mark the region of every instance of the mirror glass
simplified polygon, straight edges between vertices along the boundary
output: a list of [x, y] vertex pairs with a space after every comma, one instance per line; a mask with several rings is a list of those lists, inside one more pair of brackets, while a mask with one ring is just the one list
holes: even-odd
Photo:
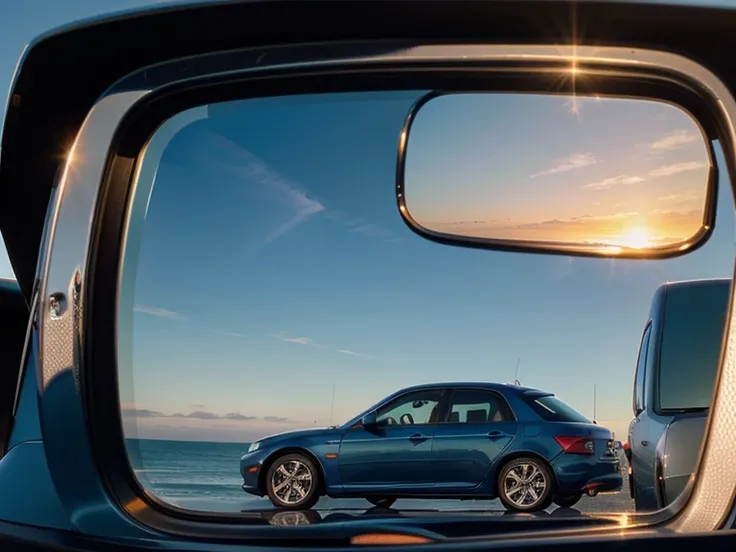
[[[378, 513], [387, 516], [455, 516], [470, 512], [527, 519], [548, 516], [629, 516], [660, 509], [677, 497], [695, 466], [715, 380], [734, 263], [734, 209], [727, 171], [719, 171], [717, 226], [704, 246], [674, 258], [654, 260], [516, 254], [451, 246], [426, 239], [410, 229], [396, 208], [396, 151], [407, 116], [428, 90], [288, 96], [231, 101], [187, 109], [161, 124], [146, 147], [129, 208], [116, 323], [121, 417], [131, 466], [143, 487], [164, 502], [189, 510], [227, 513], [282, 525], [344, 521]], [[491, 187], [489, 206], [502, 191], [508, 217], [633, 219], [612, 214], [702, 211], [705, 168], [652, 177], [655, 168], [706, 160], [703, 144], [676, 130], [697, 131], [673, 107], [631, 101], [618, 112], [618, 132], [629, 139], [626, 159], [599, 145], [614, 131], [595, 115], [602, 104], [585, 100], [574, 113], [557, 97], [541, 103], [526, 137], [488, 138], [494, 166], [527, 170], [522, 184], [537, 188]], [[438, 154], [427, 177], [453, 176], [458, 165], [481, 169], [489, 159], [473, 148], [486, 142], [482, 135], [457, 134], [458, 115], [440, 125], [429, 103], [426, 116], [436, 125], [431, 138], [421, 112], [412, 136], [448, 146], [453, 161]], [[440, 179], [408, 182], [412, 203], [428, 181], [437, 183], [431, 214], [446, 204], [449, 221], [464, 198]], [[510, 463], [534, 446], [549, 453], [537, 465], [533, 494], [513, 486], [524, 464]], [[553, 168], [546, 163], [578, 151], [593, 153], [596, 163], [528, 178]], [[625, 173], [645, 181], [582, 189], [582, 185]], [[497, 130], [527, 119], [508, 108], [492, 118]], [[655, 494], [655, 461], [665, 453], [664, 499]], [[417, 148], [409, 144], [409, 175], [418, 175]], [[368, 413], [378, 422], [369, 432], [359, 424]], [[721, 144], [713, 142], [715, 163], [723, 164]], [[602, 481], [594, 496], [584, 495], [584, 486]], [[505, 98], [496, 95], [475, 98], [483, 104]], [[654, 413], [653, 396], [669, 411]], [[633, 137], [632, 124], [651, 116]], [[566, 471], [580, 476], [561, 480], [551, 478]], [[595, 178], [557, 187], [585, 174]], [[507, 495], [493, 495], [500, 479]], [[452, 499], [436, 496], [441, 486]]]
[[707, 236], [708, 189], [711, 164], [708, 145], [697, 122], [686, 112], [671, 104], [641, 99], [534, 94], [485, 94], [452, 94], [436, 96], [421, 104], [413, 119], [406, 143], [403, 183], [405, 213], [414, 225], [428, 232], [464, 240], [502, 242], [530, 249], [537, 247], [606, 255], [643, 255], [684, 251]]

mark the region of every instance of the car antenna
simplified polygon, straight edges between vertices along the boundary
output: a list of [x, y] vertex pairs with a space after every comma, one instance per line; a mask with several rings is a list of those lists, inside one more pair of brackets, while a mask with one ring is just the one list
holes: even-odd
[[514, 384], [514, 385], [519, 386], [521, 386], [518, 376], [520, 364], [520, 357], [517, 357], [517, 362], [515, 371]]
[[335, 392], [335, 384], [333, 381], [332, 398], [331, 408], [330, 421], [330, 426], [334, 425], [334, 412]]
[[596, 384], [594, 384], [593, 387], [593, 423], [597, 425], [596, 416]]

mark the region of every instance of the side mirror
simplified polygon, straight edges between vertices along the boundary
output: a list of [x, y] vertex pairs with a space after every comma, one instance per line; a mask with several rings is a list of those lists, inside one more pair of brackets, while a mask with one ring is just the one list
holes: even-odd
[[364, 416], [361, 420], [361, 424], [362, 424], [364, 428], [368, 428], [377, 426], [377, 419], [376, 412], [372, 411]]

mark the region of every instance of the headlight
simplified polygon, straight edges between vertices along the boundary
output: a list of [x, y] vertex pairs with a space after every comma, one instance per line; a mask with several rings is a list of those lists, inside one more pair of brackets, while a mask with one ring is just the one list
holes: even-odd
[[258, 442], [254, 442], [249, 446], [248, 453], [253, 452], [259, 449], [260, 443]]

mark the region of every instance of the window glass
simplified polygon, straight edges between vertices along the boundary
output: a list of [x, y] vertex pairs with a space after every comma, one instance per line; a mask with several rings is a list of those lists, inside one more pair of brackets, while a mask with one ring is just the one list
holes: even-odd
[[591, 423], [591, 419], [585, 416], [558, 398], [554, 396], [536, 397], [532, 396], [530, 397], [525, 397], [526, 402], [545, 420], [549, 421], [564, 422], [574, 422]]
[[666, 298], [659, 377], [659, 406], [663, 409], [702, 409], [710, 406], [723, 337], [730, 290], [730, 282], [721, 282], [715, 285], [694, 285], [669, 288]]
[[[720, 171], [718, 223], [708, 243], [684, 257], [659, 261], [632, 261], [515, 254], [449, 246], [422, 239], [400, 218], [395, 189], [397, 146], [408, 113], [428, 91], [299, 95], [231, 101], [191, 108], [162, 123], [147, 144], [131, 201], [116, 315], [119, 395], [132, 468], [147, 491], [180, 508], [234, 513], [282, 511], [267, 494], [249, 486], [254, 468], [273, 453], [307, 445], [316, 458], [338, 454], [321, 489], [386, 484], [381, 496], [392, 497], [392, 485], [464, 485], [445, 494], [461, 498], [507, 456], [547, 442], [545, 450], [560, 451], [546, 423], [597, 420], [600, 430], [625, 435], [630, 421], [634, 363], [654, 294], [663, 282], [729, 276], [734, 268], [733, 201], [726, 171]], [[501, 223], [558, 234], [594, 225], [606, 233], [617, 231], [639, 245], [648, 235], [636, 209], [626, 205], [631, 194], [653, 214], [671, 208], [685, 216], [692, 206], [678, 207], [693, 171], [671, 172], [689, 167], [692, 141], [658, 113], [627, 112], [625, 125], [613, 124], [604, 102], [584, 101], [578, 119], [563, 98], [501, 97], [492, 109], [464, 109], [448, 120], [473, 126], [468, 132], [442, 136], [442, 120], [425, 139], [451, 148], [457, 161], [429, 170], [416, 155], [411, 162], [421, 178], [436, 183], [430, 206], [454, 205], [452, 180], [476, 174], [479, 191], [488, 182], [505, 183], [518, 204], [511, 204]], [[530, 399], [539, 433], [519, 431], [516, 437], [467, 439], [462, 424], [439, 423], [418, 431], [394, 431], [350, 432], [352, 419], [403, 390], [440, 382], [443, 389], [464, 389], [447, 406], [435, 392], [401, 399], [377, 412], [378, 420], [426, 424], [435, 410], [440, 422], [494, 419], [492, 395], [464, 392], [484, 384], [515, 381], [541, 391]], [[441, 499], [419, 491], [413, 500], [397, 500], [395, 509], [505, 511], [501, 501]], [[635, 512], [635, 502], [622, 482], [622, 490], [583, 498], [574, 506], [582, 512]], [[626, 179], [600, 138], [645, 121], [635, 136], [620, 136], [620, 151], [635, 160]], [[371, 508], [363, 498], [320, 495], [314, 510], [325, 519], [337, 510]], [[677, 226], [668, 225], [663, 222], [656, 235]], [[550, 149], [535, 141], [541, 133]], [[538, 210], [526, 212], [531, 198]]]
[[415, 393], [410, 393], [399, 398], [382, 408], [377, 413], [377, 421], [387, 423], [394, 424], [403, 423], [418, 424], [437, 423], [439, 412], [439, 405], [441, 396], [441, 392], [436, 390], [430, 391], [422, 391]]
[[648, 324], [642, 337], [637, 364], [635, 379], [634, 404], [634, 412], [636, 414], [645, 408], [645, 388], [647, 360], [649, 347], [649, 343], [652, 325]]
[[452, 396], [452, 402], [448, 419], [449, 423], [472, 423], [504, 421], [508, 419], [507, 409], [504, 401], [495, 393], [489, 391], [475, 390], [456, 390]]

